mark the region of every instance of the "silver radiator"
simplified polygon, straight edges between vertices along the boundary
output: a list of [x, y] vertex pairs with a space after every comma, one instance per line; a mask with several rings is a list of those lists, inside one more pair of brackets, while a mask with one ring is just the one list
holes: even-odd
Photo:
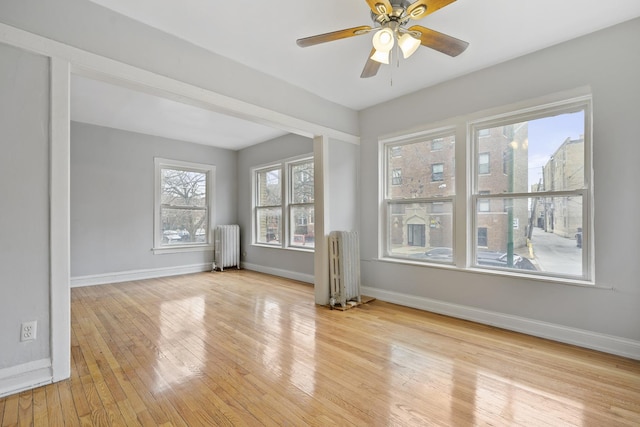
[[240, 270], [240, 238], [239, 225], [218, 225], [214, 231], [214, 255], [213, 270], [218, 270], [223, 271], [225, 267], [235, 266]]
[[338, 304], [345, 308], [349, 301], [361, 302], [360, 287], [361, 283], [360, 278], [360, 267], [359, 244], [358, 233], [354, 231], [332, 231], [329, 236], [329, 245], [330, 283], [330, 302], [331, 306]]

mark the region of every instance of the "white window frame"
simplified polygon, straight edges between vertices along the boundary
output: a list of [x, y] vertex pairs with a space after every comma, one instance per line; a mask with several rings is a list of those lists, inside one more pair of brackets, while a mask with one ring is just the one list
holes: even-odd
[[[292, 177], [291, 168], [298, 164], [310, 162], [313, 162], [314, 158], [312, 154], [306, 154], [258, 166], [251, 168], [252, 196], [252, 246], [267, 248], [272, 248], [296, 250], [311, 252], [315, 251], [315, 247], [296, 245], [292, 241], [291, 227], [292, 209], [296, 207], [315, 206], [315, 202], [307, 203], [293, 203], [291, 194], [292, 188]], [[261, 171], [279, 169], [280, 170], [281, 182], [281, 205], [273, 206], [281, 209], [281, 226], [279, 239], [280, 243], [273, 243], [259, 242], [257, 238], [258, 226], [258, 210], [265, 206], [258, 206], [258, 193], [257, 176]]]
[[[393, 147], [453, 136], [458, 140], [458, 135], [453, 127], [447, 126], [396, 138], [391, 138], [380, 141], [381, 166], [383, 171], [381, 175], [381, 190], [382, 204], [380, 228], [382, 236], [380, 254], [381, 258], [404, 262], [407, 258], [391, 254], [391, 232], [390, 228], [393, 211], [393, 206], [414, 203], [428, 203], [433, 205], [438, 204], [451, 203], [452, 209], [452, 246], [455, 254], [456, 234], [456, 210], [455, 195], [445, 196], [435, 196], [419, 198], [390, 199], [390, 187], [393, 186], [387, 159], [393, 157]], [[440, 162], [434, 163], [428, 162], [423, 166], [429, 170], [429, 182], [441, 182], [430, 180], [433, 175], [433, 164], [443, 164], [443, 170], [442, 174], [444, 182], [444, 163]], [[421, 260], [414, 263], [429, 263], [429, 260]], [[452, 264], [444, 262], [440, 264]], [[432, 151], [430, 146], [428, 151]]]
[[[201, 251], [213, 251], [213, 242], [212, 231], [215, 225], [214, 205], [215, 181], [215, 166], [213, 165], [168, 159], [156, 157], [154, 160], [154, 241], [153, 250], [154, 254], [178, 253], [182, 252]], [[161, 213], [162, 169], [175, 169], [192, 171], [206, 174], [206, 203], [207, 227], [205, 231], [206, 238], [204, 243], [194, 243], [175, 245], [168, 245], [163, 243]]]
[[[470, 245], [471, 260], [477, 260], [477, 229], [476, 218], [478, 213], [479, 199], [511, 199], [555, 197], [582, 197], [582, 206], [583, 242], [590, 242], [582, 247], [582, 273], [580, 277], [537, 271], [517, 271], [524, 276], [544, 276], [560, 279], [575, 280], [585, 283], [593, 283], [593, 273], [592, 244], [591, 239], [593, 227], [591, 214], [592, 198], [592, 169], [591, 165], [592, 153], [591, 130], [592, 100], [591, 95], [560, 101], [550, 104], [532, 107], [524, 110], [508, 112], [490, 117], [478, 119], [468, 123], [468, 131], [471, 155], [475, 160], [470, 175], [471, 183], [471, 202], [469, 211], [473, 240], [467, 243]], [[481, 194], [478, 190], [478, 179], [483, 175], [474, 167], [479, 167], [479, 141], [482, 137], [480, 129], [492, 128], [517, 123], [525, 122], [561, 114], [577, 112], [583, 110], [585, 118], [584, 147], [584, 187], [574, 190], [532, 192], [530, 188], [525, 192], [520, 192], [496, 194]], [[490, 267], [473, 264], [473, 268], [490, 270]]]
[[[499, 276], [508, 276], [565, 285], [609, 289], [606, 285], [595, 284], [593, 197], [593, 184], [592, 100], [591, 89], [586, 86], [562, 92], [449, 119], [438, 122], [422, 130], [414, 130], [410, 133], [399, 133], [379, 137], [379, 217], [378, 259], [389, 262], [418, 265], [430, 268], [441, 268], [475, 272]], [[584, 155], [585, 187], [571, 194], [580, 193], [583, 205], [582, 254], [582, 277], [547, 274], [520, 272], [523, 270], [482, 268], [475, 265], [477, 241], [476, 211], [479, 199], [495, 199], [498, 207], [505, 204], [505, 193], [477, 194], [475, 180], [478, 163], [475, 141], [487, 135], [486, 131], [474, 138], [474, 128], [481, 128], [477, 124], [517, 117], [523, 121], [532, 120], [557, 113], [569, 112], [571, 108], [581, 109], [585, 109]], [[386, 146], [416, 139], [445, 128], [452, 129], [456, 137], [455, 164], [467, 166], [455, 168], [455, 194], [453, 198], [454, 226], [453, 263], [446, 264], [404, 259], [390, 256], [388, 249], [390, 238], [387, 225], [390, 220], [390, 210], [386, 196], [388, 171]]]

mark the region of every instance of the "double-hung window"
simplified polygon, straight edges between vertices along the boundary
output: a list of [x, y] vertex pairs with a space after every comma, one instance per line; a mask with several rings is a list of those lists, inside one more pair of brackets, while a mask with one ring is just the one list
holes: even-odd
[[255, 172], [256, 189], [255, 194], [256, 199], [255, 214], [255, 243], [280, 245], [282, 236], [282, 175], [283, 175], [281, 166], [277, 165], [259, 170]]
[[[503, 113], [484, 119], [479, 113], [452, 120], [447, 131], [437, 131], [387, 139], [381, 143], [384, 168], [383, 177], [383, 200], [381, 218], [384, 236], [380, 253], [384, 258], [429, 263], [449, 263], [463, 269], [469, 268], [547, 277], [593, 283], [593, 244], [591, 141], [591, 96], [580, 97], [514, 111], [505, 109]], [[466, 167], [456, 172], [454, 145], [458, 142], [458, 156], [464, 154]], [[463, 150], [455, 136], [467, 135]], [[454, 214], [454, 206], [465, 209]], [[402, 170], [402, 181], [398, 180], [398, 170]], [[461, 245], [456, 248], [453, 243], [454, 239]]]
[[155, 158], [155, 218], [154, 251], [161, 253], [189, 249], [194, 250], [211, 248], [211, 229], [213, 222], [213, 195], [215, 166], [209, 165]]
[[254, 187], [254, 244], [278, 247], [291, 247], [311, 249], [314, 247], [314, 165], [313, 158], [304, 158], [285, 161], [259, 168], [253, 169]]
[[[470, 126], [477, 168], [472, 176], [473, 183], [472, 206], [476, 240], [473, 249], [472, 265], [481, 268], [504, 269], [535, 274], [590, 280], [587, 251], [579, 248], [577, 242], [585, 243], [589, 220], [590, 190], [590, 142], [589, 135], [590, 99], [580, 99], [474, 122]], [[488, 157], [503, 158], [503, 174], [487, 174], [484, 160]], [[504, 205], [503, 211], [488, 210], [487, 206], [494, 203]]]
[[[386, 166], [385, 195], [386, 240], [385, 256], [397, 258], [424, 259], [438, 252], [437, 262], [452, 262], [453, 234], [453, 200], [455, 193], [454, 161], [455, 157], [455, 137], [453, 131], [446, 130], [412, 137], [411, 139], [388, 142], [384, 145], [384, 151]], [[402, 181], [397, 180], [396, 170], [402, 170]], [[434, 140], [439, 149], [433, 150]]]
[[288, 172], [289, 202], [289, 238], [288, 245], [292, 247], [306, 247], [313, 248], [315, 243], [314, 236], [314, 166], [313, 159], [304, 159], [299, 161], [287, 163]]

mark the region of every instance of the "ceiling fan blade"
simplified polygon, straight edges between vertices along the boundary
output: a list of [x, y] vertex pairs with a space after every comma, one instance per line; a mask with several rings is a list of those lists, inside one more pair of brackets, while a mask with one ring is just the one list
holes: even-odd
[[413, 33], [415, 32], [420, 33], [420, 40], [422, 45], [438, 51], [453, 57], [457, 56], [464, 51], [468, 47], [469, 43], [439, 32], [417, 25], [416, 25], [409, 28], [408, 30]]
[[365, 34], [371, 31], [373, 27], [367, 26], [361, 26], [327, 33], [317, 35], [299, 39], [296, 42], [298, 46], [303, 47], [313, 46], [314, 45], [341, 39]]
[[387, 15], [392, 14], [393, 8], [389, 0], [366, 0], [369, 6], [375, 15]]
[[411, 17], [411, 19], [417, 20], [421, 19], [430, 14], [452, 3], [457, 0], [418, 0], [413, 3], [407, 7], [407, 15]]
[[368, 57], [367, 61], [365, 64], [364, 68], [360, 77], [363, 78], [367, 78], [372, 77], [376, 75], [382, 63], [373, 60], [371, 57], [375, 52], [375, 48], [372, 48], [371, 52]]

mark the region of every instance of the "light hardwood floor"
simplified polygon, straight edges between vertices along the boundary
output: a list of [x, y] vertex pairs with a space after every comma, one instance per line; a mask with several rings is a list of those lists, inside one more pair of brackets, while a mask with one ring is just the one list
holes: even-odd
[[315, 306], [312, 287], [301, 283], [247, 271], [228, 270], [222, 273], [210, 273], [72, 289], [72, 379], [0, 399], [1, 426], [26, 425], [60, 426], [65, 425], [180, 426], [255, 425], [468, 426], [472, 425], [513, 426], [591, 426], [640, 425], [640, 362], [377, 301], [344, 312]]

